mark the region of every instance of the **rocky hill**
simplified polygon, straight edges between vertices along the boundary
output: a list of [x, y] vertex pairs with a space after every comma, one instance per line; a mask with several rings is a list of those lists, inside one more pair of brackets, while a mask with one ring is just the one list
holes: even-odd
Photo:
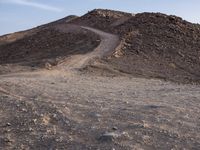
[[[12, 34], [0, 37], [0, 44], [1, 64], [24, 61], [35, 60], [40, 60], [44, 58], [54, 58], [76, 54], [79, 52], [84, 53], [92, 50], [98, 43], [98, 37], [92, 33], [85, 30], [77, 33], [78, 28], [81, 26], [88, 26], [118, 35], [121, 40], [119, 47], [110, 55], [106, 56], [103, 60], [109, 67], [124, 73], [127, 73], [135, 76], [149, 78], [158, 78], [183, 83], [195, 83], [199, 82], [200, 72], [200, 26], [183, 20], [179, 17], [166, 15], [159, 13], [143, 13], [134, 15], [134, 14], [111, 10], [95, 9], [80, 17], [74, 16], [70, 16], [48, 24], [26, 31]], [[59, 32], [63, 29], [67, 30], [67, 33]], [[73, 28], [73, 31], [68, 32]]]
[[5, 150], [21, 149], [42, 150], [58, 149], [71, 150], [91, 150], [95, 149], [108, 150], [169, 150], [189, 149], [200, 150], [200, 104], [200, 87], [199, 83], [200, 71], [200, 26], [186, 21], [178, 17], [157, 13], [149, 13], [133, 14], [109, 10], [96, 9], [80, 17], [71, 16], [29, 30], [6, 35], [0, 37], [0, 149]]
[[113, 54], [113, 55], [105, 59], [105, 61], [116, 69], [126, 73], [132, 74], [135, 76], [151, 78], [158, 78], [177, 82], [188, 83], [195, 82], [193, 83], [199, 82], [200, 72], [200, 25], [190, 23], [184, 20], [179, 17], [173, 16], [169, 16], [164, 14], [158, 13], [143, 13], [134, 15], [132, 14], [112, 11], [104, 10], [95, 10], [90, 12], [82, 17], [78, 18], [73, 21], [97, 28], [119, 35], [121, 38], [120, 48], [119, 46]]
[[131, 18], [122, 24], [114, 28], [113, 32], [120, 35], [122, 39], [122, 47], [118, 51], [114, 53], [114, 57], [110, 60], [116, 67], [124, 72], [130, 73], [135, 75], [149, 77], [158, 78], [175, 81], [182, 82], [199, 82], [200, 72], [200, 26], [195, 24], [190, 23], [181, 19], [181, 18], [174, 16], [168, 16], [163, 14], [155, 13], [142, 13], [135, 16]]
[[[0, 72], [3, 73], [12, 72], [18, 70], [17, 68], [25, 67], [25, 70], [28, 69], [44, 68], [47, 64], [52, 66], [56, 66], [61, 61], [67, 57], [72, 56], [70, 55], [84, 54], [91, 51], [98, 46], [100, 40], [98, 36], [92, 32], [81, 28], [79, 26], [73, 25], [66, 23], [70, 20], [74, 18], [74, 16], [71, 16], [64, 18], [54, 22], [44, 25], [29, 30], [7, 35], [0, 37]], [[8, 66], [17, 66], [12, 69]]]

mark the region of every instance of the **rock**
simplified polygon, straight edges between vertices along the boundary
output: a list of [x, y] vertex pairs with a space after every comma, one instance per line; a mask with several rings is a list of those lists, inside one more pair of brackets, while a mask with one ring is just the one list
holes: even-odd
[[22, 107], [22, 112], [27, 112], [27, 109], [23, 108]]
[[114, 130], [118, 130], [118, 128], [116, 127], [111, 128]]
[[108, 132], [110, 133], [106, 133], [102, 135], [101, 136], [99, 139], [100, 141], [105, 142], [112, 142], [112, 141], [122, 135], [112, 132]]
[[89, 115], [92, 117], [98, 118], [102, 117], [102, 115], [98, 113], [94, 112], [91, 112]]
[[45, 62], [45, 68], [49, 70], [53, 69], [52, 68], [52, 65], [51, 64], [47, 62], [46, 64]]
[[37, 120], [38, 119], [33, 119], [33, 123], [36, 124]]
[[124, 102], [127, 104], [129, 104], [129, 102], [127, 101]]
[[8, 136], [4, 138], [4, 142], [9, 143], [13, 142], [10, 136]]
[[7, 123], [6, 126], [11, 126], [11, 123]]
[[96, 113], [95, 112], [94, 117], [100, 118], [102, 116], [100, 114]]
[[33, 128], [30, 127], [29, 130], [30, 132], [34, 131]]

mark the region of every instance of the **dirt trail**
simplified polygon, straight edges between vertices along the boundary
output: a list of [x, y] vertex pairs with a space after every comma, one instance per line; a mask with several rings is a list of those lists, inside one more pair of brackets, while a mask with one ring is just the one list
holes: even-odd
[[[81, 26], [81, 28], [91, 31], [95, 33], [100, 36], [101, 40], [101, 41], [100, 45], [91, 52], [87, 54], [81, 55], [75, 55], [68, 59], [68, 60], [61, 64], [60, 65], [64, 66], [66, 70], [79, 69], [84, 67], [90, 61], [96, 58], [100, 58], [111, 51], [112, 51], [118, 46], [119, 42], [119, 37], [116, 35], [115, 35], [108, 33], [104, 32], [100, 30], [89, 27]], [[64, 32], [66, 31], [64, 30], [63, 30]]]

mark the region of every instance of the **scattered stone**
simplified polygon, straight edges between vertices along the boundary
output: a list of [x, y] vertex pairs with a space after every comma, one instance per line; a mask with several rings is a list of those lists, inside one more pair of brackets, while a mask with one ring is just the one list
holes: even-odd
[[22, 107], [22, 112], [27, 112], [27, 109], [23, 108]]
[[100, 116], [102, 115], [95, 112], [91, 112], [89, 115], [92, 117], [98, 118], [102, 117]]
[[32, 132], [33, 130], [34, 129], [30, 127], [29, 130], [30, 131]]
[[95, 113], [94, 116], [99, 118], [100, 116], [101, 118], [101, 115], [97, 113]]
[[128, 132], [124, 132], [126, 131], [122, 132], [122, 134], [121, 134], [123, 138], [130, 139], [131, 139], [131, 137]]
[[6, 126], [11, 126], [11, 123], [7, 123]]
[[127, 101], [124, 103], [129, 104], [129, 102]]
[[11, 132], [11, 129], [6, 129], [5, 132], [7, 133]]
[[100, 141], [105, 142], [112, 142], [112, 141], [122, 135], [112, 132], [108, 133], [106, 133], [102, 135], [99, 139]]
[[8, 136], [4, 138], [4, 142], [9, 143], [13, 142], [12, 141], [10, 136]]
[[45, 62], [45, 68], [49, 70], [53, 69], [52, 68], [52, 65], [51, 64], [47, 62], [46, 64]]
[[53, 114], [53, 118], [56, 119], [57, 119], [57, 114]]
[[118, 128], [116, 127], [111, 128], [114, 130], [118, 130]]
[[33, 119], [33, 123], [36, 124], [37, 120], [38, 119]]

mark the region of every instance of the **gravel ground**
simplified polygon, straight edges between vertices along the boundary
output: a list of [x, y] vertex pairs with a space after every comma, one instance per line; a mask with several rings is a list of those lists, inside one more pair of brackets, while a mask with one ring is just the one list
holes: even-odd
[[[199, 92], [200, 87], [195, 85], [179, 85], [174, 83], [157, 80], [153, 80], [138, 78], [133, 78], [126, 76], [107, 77], [95, 76], [87, 74], [82, 74], [64, 73], [53, 71], [36, 73], [31, 75], [27, 74], [3, 77], [0, 82], [2, 95], [1, 100], [1, 113], [0, 117], [7, 121], [1, 122], [1, 140], [4, 139], [4, 144], [0, 145], [3, 149], [23, 145], [27, 148], [34, 149], [46, 149], [53, 148], [62, 149], [143, 149], [200, 149], [200, 139], [199, 130], [200, 120], [199, 116], [200, 110], [199, 100], [200, 96]], [[38, 140], [38, 136], [47, 137], [43, 142]], [[36, 125], [30, 123], [31, 119], [34, 120], [34, 116], [36, 119]], [[20, 131], [31, 127], [34, 131]], [[19, 106], [22, 111], [16, 111]], [[20, 121], [15, 122], [16, 119], [20, 117]], [[9, 131], [4, 132], [8, 127]], [[61, 137], [60, 142], [56, 141]], [[10, 142], [6, 139], [10, 137]], [[23, 121], [26, 125], [22, 124]]]

